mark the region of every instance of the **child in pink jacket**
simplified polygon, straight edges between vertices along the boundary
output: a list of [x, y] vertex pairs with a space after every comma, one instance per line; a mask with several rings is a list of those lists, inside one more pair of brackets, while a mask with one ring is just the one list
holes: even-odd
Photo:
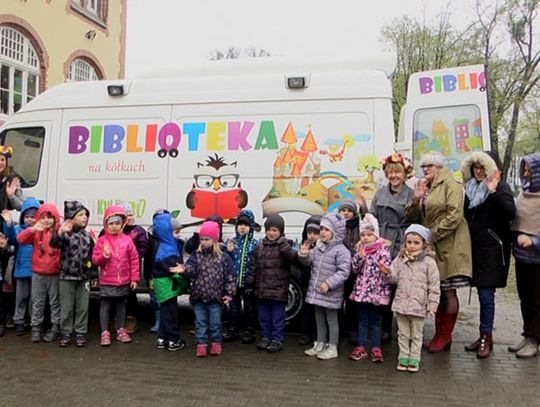
[[93, 251], [92, 260], [96, 265], [100, 267], [99, 280], [101, 303], [100, 310], [101, 339], [100, 344], [108, 347], [111, 343], [110, 333], [108, 329], [110, 306], [115, 304], [115, 311], [118, 328], [116, 339], [124, 344], [132, 341], [125, 328], [126, 312], [126, 299], [130, 291], [136, 288], [140, 279], [139, 258], [137, 251], [130, 237], [122, 233], [128, 217], [123, 207], [117, 206], [112, 206], [106, 209], [103, 223], [104, 223], [105, 234], [99, 238]]

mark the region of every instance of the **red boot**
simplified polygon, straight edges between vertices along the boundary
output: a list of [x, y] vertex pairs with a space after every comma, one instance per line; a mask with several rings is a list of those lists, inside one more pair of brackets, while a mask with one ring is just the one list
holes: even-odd
[[457, 318], [457, 313], [455, 314], [443, 314], [441, 322], [440, 336], [428, 348], [428, 352], [432, 353], [436, 353], [444, 351], [450, 350], [452, 342], [452, 334]]
[[435, 317], [435, 333], [431, 340], [428, 342], [423, 344], [424, 349], [429, 349], [429, 348], [434, 342], [438, 341], [439, 335], [440, 337], [440, 333], [442, 322], [443, 316], [444, 314], [439, 310], [437, 310]]

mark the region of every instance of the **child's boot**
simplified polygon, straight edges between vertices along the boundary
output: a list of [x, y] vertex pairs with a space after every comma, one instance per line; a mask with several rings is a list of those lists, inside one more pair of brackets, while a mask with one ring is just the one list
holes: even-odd
[[215, 356], [217, 356], [222, 354], [222, 344], [219, 342], [214, 342], [212, 343], [211, 344], [210, 351], [210, 355]]
[[59, 346], [62, 347], [68, 347], [71, 343], [71, 336], [69, 335], [62, 335], [59, 341]]
[[136, 317], [134, 316], [127, 316], [126, 321], [126, 327], [125, 329], [128, 334], [132, 334], [136, 332], [138, 329], [138, 322]]
[[315, 341], [312, 348], [308, 349], [304, 351], [304, 354], [308, 356], [316, 356], [325, 349], [326, 344], [325, 343], [321, 341], [322, 342]]
[[16, 336], [22, 336], [26, 334], [26, 329], [24, 325], [25, 324], [16, 324], [15, 327], [15, 332]]
[[207, 344], [197, 344], [196, 349], [196, 357], [206, 357], [208, 353], [207, 350], [208, 347]]
[[156, 310], [155, 313], [155, 321], [154, 325], [150, 328], [150, 332], [152, 333], [156, 333], [159, 331], [160, 325], [160, 310]]
[[56, 341], [59, 336], [60, 332], [59, 324], [53, 324], [51, 328], [45, 334], [42, 339], [44, 342], [48, 342], [48, 343]]
[[338, 357], [337, 345], [333, 344], [328, 344], [325, 349], [321, 352], [317, 354], [317, 358], [322, 360], [326, 360], [333, 359]]
[[132, 339], [125, 328], [122, 328], [118, 329], [116, 338], [117, 340], [118, 341], [122, 343], [129, 343], [133, 340]]
[[250, 329], [246, 329], [241, 339], [241, 342], [244, 344], [252, 344], [254, 343], [256, 339], [254, 330]]
[[419, 360], [415, 358], [410, 358], [408, 364], [407, 371], [415, 373], [419, 371]]
[[110, 332], [107, 330], [106, 330], [101, 333], [100, 341], [100, 345], [103, 346], [109, 346], [111, 345], [111, 341]]
[[41, 342], [41, 327], [39, 326], [33, 326], [31, 329], [31, 342], [33, 343], [37, 343]]

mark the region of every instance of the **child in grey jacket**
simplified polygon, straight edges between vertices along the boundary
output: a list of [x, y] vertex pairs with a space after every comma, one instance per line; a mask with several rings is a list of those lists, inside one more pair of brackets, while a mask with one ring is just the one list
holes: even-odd
[[430, 238], [430, 230], [420, 224], [413, 224], [405, 230], [405, 242], [400, 254], [395, 258], [390, 267], [380, 263], [381, 272], [385, 273], [387, 282], [397, 285], [396, 294], [391, 308], [397, 315], [399, 353], [397, 371], [418, 372], [421, 353], [423, 330], [426, 315], [433, 320], [439, 303], [440, 293], [440, 277], [436, 262], [432, 256], [426, 249]]
[[310, 250], [310, 243], [303, 243], [298, 255], [300, 261], [303, 265], [311, 267], [311, 276], [306, 298], [306, 302], [314, 305], [317, 328], [317, 339], [314, 343], [313, 347], [305, 351], [306, 356], [315, 356], [323, 360], [332, 359], [338, 356], [337, 348], [339, 336], [339, 329], [337, 315], [338, 310], [343, 306], [344, 284], [350, 274], [351, 260], [350, 252], [343, 243], [345, 228], [345, 220], [337, 213], [331, 213], [324, 216], [320, 223], [319, 238], [314, 248]]

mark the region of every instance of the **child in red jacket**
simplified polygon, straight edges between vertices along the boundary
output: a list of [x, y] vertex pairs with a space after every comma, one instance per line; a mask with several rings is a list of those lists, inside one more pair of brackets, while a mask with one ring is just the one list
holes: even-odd
[[125, 211], [121, 206], [111, 206], [106, 210], [103, 222], [105, 230], [105, 234], [99, 238], [93, 251], [92, 260], [96, 265], [100, 267], [99, 280], [101, 303], [100, 310], [101, 339], [100, 344], [108, 347], [111, 343], [110, 333], [108, 329], [109, 319], [109, 312], [112, 304], [115, 304], [116, 320], [119, 328], [115, 339], [123, 343], [129, 343], [132, 339], [125, 329], [126, 315], [126, 299], [130, 291], [136, 289], [140, 278], [139, 257], [132, 239], [121, 232], [128, 219]]
[[[60, 319], [59, 278], [60, 262], [60, 250], [51, 247], [49, 243], [53, 235], [59, 226], [60, 216], [58, 210], [54, 204], [48, 203], [41, 206], [36, 213], [36, 223], [31, 227], [25, 228], [17, 237], [18, 244], [32, 244], [33, 248], [31, 260], [32, 270], [32, 278], [31, 297], [32, 307], [31, 324], [32, 328], [31, 335], [31, 342], [36, 343], [41, 341], [52, 342], [58, 339]], [[45, 305], [47, 297], [50, 305], [52, 327], [43, 337], [41, 336]]]

